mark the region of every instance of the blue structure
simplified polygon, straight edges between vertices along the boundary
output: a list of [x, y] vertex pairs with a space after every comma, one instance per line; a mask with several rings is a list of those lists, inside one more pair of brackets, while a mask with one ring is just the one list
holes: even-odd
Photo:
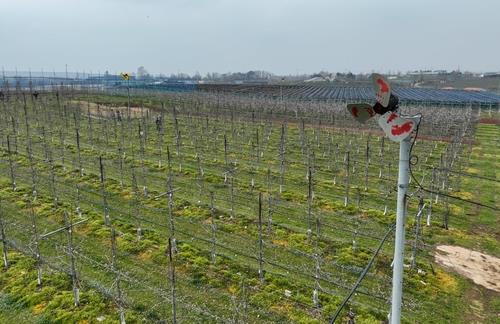
[[[463, 105], [467, 104], [480, 105], [500, 105], [500, 94], [482, 91], [451, 90], [418, 88], [396, 88], [392, 90], [399, 97], [402, 102], [415, 103]], [[352, 101], [373, 101], [374, 95], [374, 90], [370, 87], [329, 87], [310, 86], [302, 88], [298, 88], [294, 90], [287, 89], [286, 93], [286, 97], [310, 99], [337, 100]]]
[[[239, 95], [247, 95], [261, 97], [267, 97], [312, 100], [327, 100], [373, 102], [374, 94], [372, 87], [362, 86], [338, 86], [315, 84], [246, 84], [199, 84], [193, 80], [176, 80], [157, 82], [133, 79], [129, 81], [124, 81], [118, 76], [109, 76], [103, 77], [88, 77], [84, 79], [67, 79], [59, 77], [36, 77], [16, 76], [4, 77], [2, 83], [0, 80], [0, 87], [19, 87], [26, 88], [31, 84], [33, 88], [43, 89], [48, 86], [64, 84], [69, 85], [77, 85], [81, 87], [88, 87], [102, 86], [106, 88], [125, 88], [146, 89], [160, 91], [185, 92], [191, 92], [195, 91], [229, 93]], [[500, 106], [500, 94], [486, 91], [470, 91], [454, 89], [407, 88], [394, 88], [393, 90], [403, 103], [455, 105], [469, 105]]]

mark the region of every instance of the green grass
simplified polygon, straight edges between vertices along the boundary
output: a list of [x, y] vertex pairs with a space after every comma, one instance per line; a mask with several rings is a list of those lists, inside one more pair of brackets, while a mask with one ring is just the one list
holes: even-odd
[[[165, 252], [169, 233], [167, 197], [155, 198], [166, 191], [167, 164], [166, 149], [168, 145], [171, 154], [174, 194], [174, 215], [178, 245], [176, 267], [178, 272], [179, 316], [182, 322], [219, 322], [216, 318], [203, 312], [250, 322], [323, 322], [329, 319], [370, 257], [378, 239], [356, 235], [357, 249], [351, 248], [355, 230], [379, 238], [394, 220], [394, 192], [386, 198], [384, 193], [396, 181], [379, 179], [377, 163], [385, 165], [382, 171], [386, 178], [395, 172], [395, 162], [377, 155], [380, 137], [363, 134], [349, 137], [353, 142], [350, 147], [344, 133], [307, 126], [303, 136], [297, 124], [287, 127], [286, 160], [283, 192], [279, 192], [280, 174], [279, 148], [281, 124], [237, 120], [233, 123], [220, 118], [200, 118], [179, 114], [177, 121], [181, 134], [180, 155], [176, 154], [175, 126], [171, 106], [167, 105], [164, 141], [159, 151], [159, 135], [152, 120], [133, 119], [131, 125], [100, 119], [87, 119], [84, 113], [80, 118], [81, 162], [86, 175], [79, 177], [77, 148], [72, 114], [80, 111], [69, 103], [69, 115], [52, 101], [36, 113], [29, 105], [34, 161], [37, 177], [37, 201], [33, 203], [39, 230], [46, 233], [63, 225], [63, 210], [69, 211], [76, 222], [75, 210], [78, 205], [90, 221], [75, 228], [75, 243], [81, 256], [76, 263], [83, 282], [99, 282], [109, 289], [114, 289], [115, 276], [106, 270], [110, 257], [110, 231], [104, 224], [98, 157], [103, 156], [106, 181], [105, 188], [113, 226], [118, 232], [117, 267], [148, 286], [123, 277], [122, 288], [129, 302], [130, 320], [153, 321], [170, 316], [169, 286], [167, 278], [168, 261]], [[404, 322], [459, 322], [464, 304], [463, 292], [470, 289], [470, 283], [435, 266], [432, 271], [432, 250], [425, 250], [418, 257], [418, 267], [425, 273], [405, 272]], [[19, 153], [14, 155], [18, 188], [15, 192], [10, 187], [8, 155], [4, 145], [2, 153], [0, 196], [6, 222], [17, 226], [8, 227], [7, 237], [26, 247], [31, 241], [29, 212], [31, 169], [25, 150], [26, 140], [22, 108], [18, 102], [4, 111], [17, 117]], [[424, 242], [435, 244], [446, 242], [475, 247], [498, 255], [498, 241], [492, 241], [495, 215], [483, 209], [476, 211], [452, 201], [449, 231], [439, 228], [445, 205], [441, 201], [434, 205], [433, 227], [424, 228]], [[361, 287], [361, 292], [390, 294], [392, 244], [387, 244]], [[387, 304], [359, 293], [350, 305], [358, 315], [358, 323], [372, 323], [386, 318]], [[470, 168], [487, 169], [495, 166], [495, 159], [489, 156], [495, 132], [478, 127], [478, 144], [471, 157]], [[260, 282], [257, 272], [257, 192], [264, 192], [264, 281]], [[67, 259], [62, 258], [58, 249], [66, 244], [64, 232], [41, 244], [42, 255], [50, 262], [68, 268]], [[447, 142], [421, 141], [414, 150], [428, 166], [437, 164]], [[320, 253], [324, 280], [319, 283], [328, 292], [319, 292], [320, 310], [312, 305], [315, 261], [300, 254]], [[350, 168], [349, 206], [342, 205], [345, 191], [343, 153], [349, 149], [351, 161], [357, 161], [354, 174]], [[71, 320], [56, 311], [69, 309], [67, 287], [64, 297], [57, 298], [47, 315], [50, 320]], [[314, 160], [312, 219], [307, 216], [307, 180], [308, 160]], [[210, 190], [215, 195], [216, 263], [211, 262], [211, 231]], [[372, 144], [368, 188], [364, 190], [365, 145], [369, 138]], [[99, 96], [91, 101], [121, 106], [126, 105], [126, 97]], [[233, 163], [236, 167], [232, 196], [223, 175]], [[475, 193], [484, 184], [463, 179], [462, 191]], [[57, 159], [53, 172], [45, 159], [47, 146]], [[267, 199], [273, 197], [272, 224], [268, 226]], [[149, 134], [142, 144], [136, 135], [139, 126]], [[397, 152], [396, 145], [385, 142], [386, 156]], [[488, 227], [488, 232], [479, 236], [473, 233], [477, 225]], [[475, 197], [487, 203], [496, 198], [489, 193]], [[224, 160], [224, 134], [228, 140], [228, 166]], [[159, 106], [160, 99], [153, 97], [144, 106]], [[315, 222], [318, 217], [322, 225], [320, 236], [316, 233]], [[302, 141], [308, 142], [312, 152], [302, 152]], [[135, 233], [139, 225], [145, 235], [139, 241]], [[410, 200], [410, 215], [415, 212], [416, 201]], [[443, 308], [437, 313], [432, 310], [438, 302]], [[382, 211], [386, 201], [390, 212], [384, 215]], [[407, 227], [410, 234], [413, 222], [411, 215]], [[464, 216], [472, 212], [479, 222]], [[101, 262], [97, 266], [82, 256]], [[292, 292], [291, 297], [285, 297], [285, 289]], [[143, 196], [143, 187], [147, 187], [148, 196]], [[58, 197], [58, 207], [54, 205], [54, 195]], [[69, 278], [65, 276], [65, 285], [71, 284]], [[77, 183], [80, 188], [79, 197], [76, 192]], [[140, 104], [144, 98], [134, 98]]]
[[[472, 177], [462, 176], [462, 197], [471, 200], [490, 206], [500, 208], [498, 196], [500, 191], [500, 149], [498, 142], [500, 131], [498, 125], [478, 124], [475, 138], [476, 142], [473, 148], [469, 164], [465, 171], [472, 174], [493, 179], [493, 181]], [[442, 230], [431, 234], [436, 242], [444, 242], [474, 249], [496, 256], [500, 256], [500, 229], [498, 225], [499, 217], [498, 211], [483, 207], [458, 202], [454, 202], [460, 210], [450, 231]]]
[[[83, 287], [80, 297], [80, 306], [75, 306], [69, 278], [63, 274], [46, 269], [41, 287], [37, 286], [36, 268], [33, 259], [17, 253], [9, 253], [9, 260], [10, 264], [8, 270], [0, 272], [0, 318], [3, 323], [12, 323], [16, 321], [23, 323], [95, 323], [99, 317], [103, 323], [116, 323], [117, 311], [100, 293], [88, 287]], [[134, 322], [134, 316], [129, 318]]]

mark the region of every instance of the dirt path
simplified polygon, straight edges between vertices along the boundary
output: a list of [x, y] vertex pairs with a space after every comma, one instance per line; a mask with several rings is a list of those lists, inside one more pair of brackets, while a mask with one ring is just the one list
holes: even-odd
[[496, 257], [479, 252], [456, 246], [441, 245], [436, 247], [435, 260], [437, 263], [449, 268], [470, 279], [475, 283], [493, 291], [500, 292], [500, 259]]

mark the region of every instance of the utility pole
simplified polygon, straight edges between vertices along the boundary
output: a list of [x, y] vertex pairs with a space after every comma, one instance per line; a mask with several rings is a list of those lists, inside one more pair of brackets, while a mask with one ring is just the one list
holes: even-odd
[[[422, 118], [421, 114], [409, 117], [400, 117], [398, 113], [399, 103], [399, 99], [391, 93], [390, 85], [384, 77], [378, 74], [374, 73], [372, 79], [377, 103], [373, 106], [364, 103], [348, 104], [347, 109], [356, 120], [363, 124], [369, 119], [377, 114], [379, 115], [378, 120], [379, 125], [390, 140], [400, 143], [398, 184], [397, 197], [396, 229], [393, 266], [392, 289], [390, 324], [400, 324], [401, 318], [402, 293], [405, 231], [406, 201], [410, 177], [410, 166], [411, 134], [415, 129], [418, 133], [418, 126]], [[347, 205], [347, 194], [346, 201], [345, 205]]]
[[397, 201], [396, 224], [396, 230], [395, 245], [393, 265], [392, 292], [392, 298], [390, 318], [390, 324], [400, 324], [401, 315], [403, 272], [404, 251], [405, 231], [406, 198], [409, 182], [409, 165], [410, 141], [410, 136], [400, 142], [399, 165]]

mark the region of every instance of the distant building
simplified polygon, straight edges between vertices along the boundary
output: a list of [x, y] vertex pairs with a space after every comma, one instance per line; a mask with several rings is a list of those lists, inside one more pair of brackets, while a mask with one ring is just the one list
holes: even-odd
[[467, 91], [482, 92], [486, 91], [487, 90], [482, 88], [476, 87], [465, 87], [463, 90]]
[[331, 78], [329, 77], [317, 76], [303, 81], [306, 82], [327, 82], [331, 81]]
[[451, 73], [446, 70], [423, 70], [417, 71], [418, 70], [414, 71], [408, 72], [408, 75], [418, 76], [423, 75], [446, 75]]
[[500, 72], [487, 72], [480, 75], [483, 78], [496, 78], [500, 77]]

